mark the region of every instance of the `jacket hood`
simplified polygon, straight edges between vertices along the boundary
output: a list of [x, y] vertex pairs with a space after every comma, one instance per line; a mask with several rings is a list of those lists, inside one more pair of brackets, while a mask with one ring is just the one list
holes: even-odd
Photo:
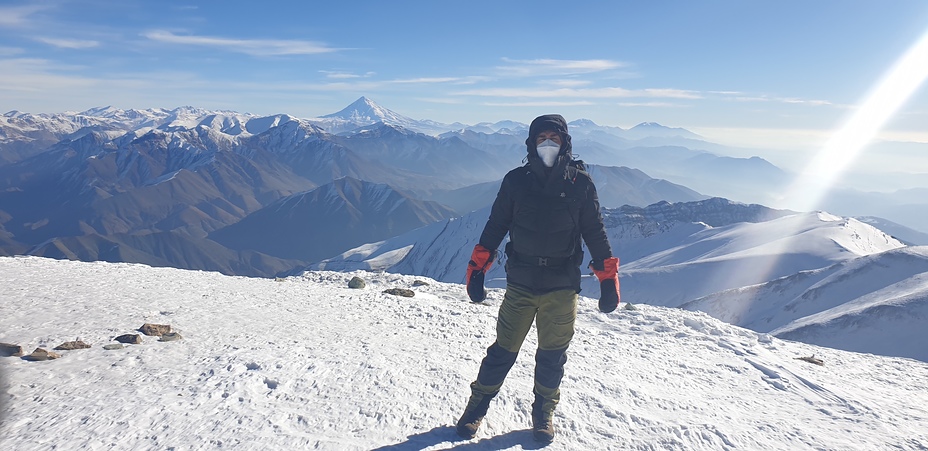
[[[537, 117], [532, 122], [529, 128], [529, 135], [525, 142], [527, 146], [527, 158], [532, 169], [541, 179], [545, 181], [556, 178], [566, 169], [568, 161], [572, 159], [572, 149], [571, 138], [568, 132], [567, 122], [564, 117], [558, 114], [550, 114]], [[545, 131], [553, 131], [558, 133], [561, 138], [561, 146], [557, 161], [552, 168], [546, 168], [537, 153], [537, 146], [536, 139], [539, 134]]]

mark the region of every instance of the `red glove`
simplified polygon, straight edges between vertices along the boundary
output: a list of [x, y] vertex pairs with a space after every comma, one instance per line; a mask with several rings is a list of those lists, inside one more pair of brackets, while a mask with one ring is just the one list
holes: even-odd
[[603, 312], [608, 313], [614, 311], [617, 307], [620, 301], [620, 296], [619, 281], [617, 273], [619, 265], [619, 259], [614, 256], [603, 261], [591, 261], [589, 266], [593, 271], [600, 283], [601, 287], [601, 294], [599, 302], [599, 309]]
[[497, 254], [496, 250], [490, 250], [477, 243], [474, 249], [468, 265], [466, 276], [466, 285], [469, 298], [474, 302], [482, 302], [486, 297], [484, 286], [484, 278], [485, 274], [492, 266]]

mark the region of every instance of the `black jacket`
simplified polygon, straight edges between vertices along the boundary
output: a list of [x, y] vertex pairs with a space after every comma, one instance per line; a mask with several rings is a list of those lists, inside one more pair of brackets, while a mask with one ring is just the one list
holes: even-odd
[[528, 165], [514, 169], [505, 176], [479, 243], [488, 249], [496, 249], [508, 232], [511, 240], [506, 247], [507, 260], [506, 267], [508, 283], [518, 285], [538, 294], [564, 289], [580, 290], [580, 265], [583, 261], [581, 236], [595, 260], [603, 260], [613, 255], [605, 232], [596, 190], [589, 174], [565, 160], [550, 170], [540, 166], [533, 155]]

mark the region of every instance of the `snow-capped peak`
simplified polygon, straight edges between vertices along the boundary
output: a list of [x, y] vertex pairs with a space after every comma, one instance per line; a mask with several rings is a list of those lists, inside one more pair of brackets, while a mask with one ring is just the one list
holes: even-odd
[[413, 120], [381, 106], [366, 97], [362, 96], [350, 105], [338, 112], [323, 116], [323, 118], [334, 118], [347, 120], [360, 123], [365, 122], [370, 123], [377, 122], [394, 123], [401, 124], [413, 122]]

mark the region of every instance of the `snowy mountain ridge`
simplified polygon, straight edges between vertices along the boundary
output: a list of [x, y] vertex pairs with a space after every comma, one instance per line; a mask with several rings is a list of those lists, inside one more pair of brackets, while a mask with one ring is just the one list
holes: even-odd
[[[749, 311], [751, 305], [769, 305], [774, 302], [755, 298], [747, 287], [770, 282], [778, 295], [784, 291], [779, 279], [792, 277], [802, 281], [805, 274], [844, 264], [881, 265], [895, 250], [906, 253], [904, 244], [868, 224], [822, 212], [798, 213], [736, 203], [722, 199], [710, 199], [703, 201], [672, 203], [662, 202], [642, 208], [603, 209], [607, 233], [615, 255], [621, 259], [620, 276], [622, 296], [628, 302], [703, 310], [718, 318], [759, 331], [768, 332], [778, 325], [818, 313], [829, 307], [810, 306], [808, 311], [789, 307], [790, 320], [772, 325], [740, 320], [728, 312]], [[312, 270], [354, 271], [365, 270], [425, 276], [446, 282], [462, 283], [467, 262], [489, 214], [488, 207], [461, 217], [430, 225], [384, 241], [366, 244], [310, 266]], [[505, 256], [501, 250], [499, 260], [487, 274], [487, 287], [505, 288]], [[849, 295], [838, 299], [849, 302], [885, 285], [885, 277], [876, 277], [873, 287], [847, 288]], [[582, 282], [582, 294], [596, 298], [599, 292], [598, 281], [585, 275]], [[892, 353], [890, 349], [867, 348], [869, 352], [928, 359], [922, 352]], [[898, 272], [904, 274], [924, 272], [917, 265]], [[706, 307], [707, 300], [726, 307]], [[889, 340], [880, 340], [880, 344], [892, 347]]]

